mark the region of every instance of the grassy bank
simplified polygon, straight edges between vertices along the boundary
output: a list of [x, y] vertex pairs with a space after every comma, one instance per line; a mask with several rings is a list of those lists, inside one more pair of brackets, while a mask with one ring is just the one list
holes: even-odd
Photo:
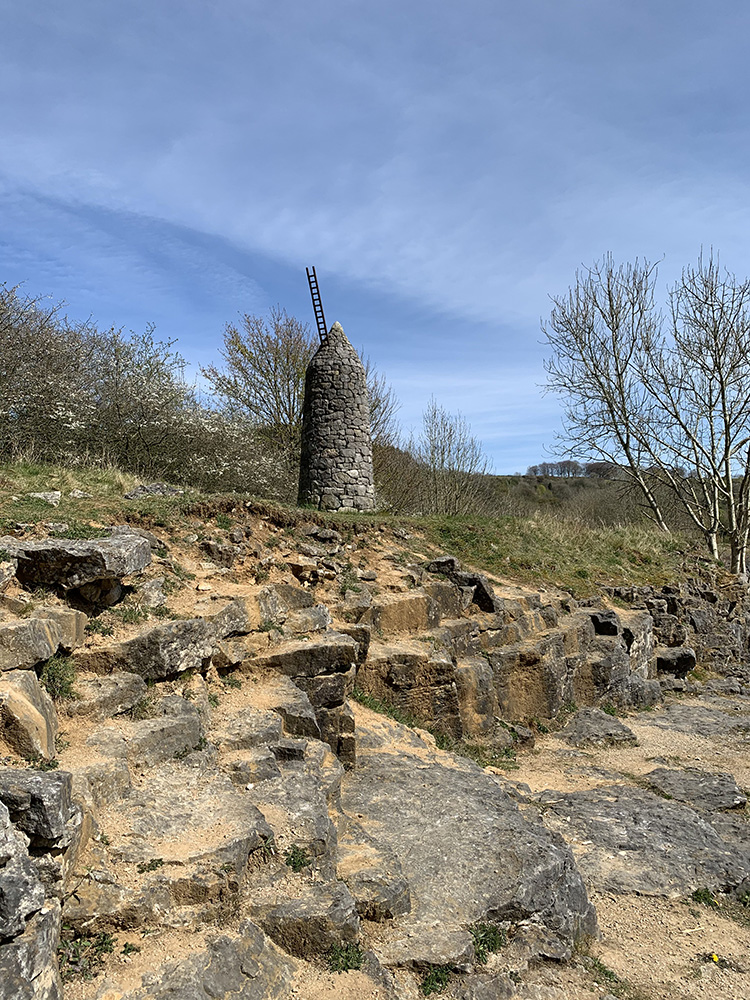
[[[668, 536], [641, 522], [612, 526], [593, 526], [553, 511], [535, 512], [527, 516], [482, 517], [391, 517], [387, 515], [330, 514], [287, 507], [239, 494], [204, 494], [192, 489], [175, 496], [156, 496], [127, 500], [123, 496], [139, 483], [136, 477], [111, 468], [61, 467], [28, 461], [0, 464], [0, 534], [12, 531], [16, 523], [68, 522], [71, 536], [81, 536], [103, 524], [129, 522], [183, 531], [186, 519], [242, 518], [248, 514], [265, 515], [284, 527], [312, 519], [349, 532], [355, 524], [403, 528], [416, 538], [402, 543], [403, 550], [418, 549], [429, 554], [449, 553], [479, 569], [522, 583], [559, 586], [580, 597], [595, 593], [598, 585], [662, 584], [712, 570], [697, 541], [681, 533]], [[53, 490], [63, 493], [58, 508], [28, 495]], [[92, 494], [90, 498], [70, 498], [71, 490]]]

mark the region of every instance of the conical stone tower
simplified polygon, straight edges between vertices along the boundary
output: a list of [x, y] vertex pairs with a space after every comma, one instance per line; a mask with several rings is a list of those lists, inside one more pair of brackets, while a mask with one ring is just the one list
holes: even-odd
[[306, 372], [298, 504], [328, 510], [372, 510], [375, 501], [369, 402], [364, 367], [338, 321], [333, 326], [310, 362]]

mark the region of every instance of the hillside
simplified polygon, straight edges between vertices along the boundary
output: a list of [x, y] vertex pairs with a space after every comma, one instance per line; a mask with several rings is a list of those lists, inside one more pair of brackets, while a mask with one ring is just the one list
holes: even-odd
[[744, 588], [705, 567], [683, 539], [665, 539], [638, 528], [595, 529], [542, 517], [493, 521], [335, 516], [259, 503], [249, 498], [142, 489], [130, 476], [25, 465], [0, 470], [0, 756], [0, 835], [6, 854], [0, 886], [16, 908], [0, 905], [0, 979], [13, 997], [59, 997], [54, 957], [58, 947], [65, 1000], [268, 997], [489, 998], [697, 997], [741, 998], [750, 992], [748, 895], [750, 851], [745, 812], [750, 701]]

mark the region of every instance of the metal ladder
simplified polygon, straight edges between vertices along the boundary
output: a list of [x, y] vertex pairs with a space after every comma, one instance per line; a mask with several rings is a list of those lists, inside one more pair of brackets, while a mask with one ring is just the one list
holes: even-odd
[[326, 323], [318, 283], [315, 267], [313, 265], [312, 269], [306, 268], [307, 275], [317, 327], [321, 344], [326, 341], [328, 329]]

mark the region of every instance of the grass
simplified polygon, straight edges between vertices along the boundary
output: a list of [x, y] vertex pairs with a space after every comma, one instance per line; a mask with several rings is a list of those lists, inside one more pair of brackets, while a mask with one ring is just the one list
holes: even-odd
[[75, 696], [74, 685], [76, 673], [73, 659], [67, 656], [56, 654], [44, 663], [40, 678], [40, 682], [54, 701], [74, 700]]
[[[590, 526], [564, 513], [542, 508], [526, 516], [411, 517], [383, 514], [327, 513], [296, 508], [235, 494], [204, 494], [188, 488], [182, 495], [125, 500], [123, 494], [139, 483], [139, 478], [113, 468], [53, 465], [32, 461], [0, 462], [0, 506], [5, 516], [0, 521], [0, 532], [11, 530], [15, 522], [65, 521], [75, 530], [98, 532], [102, 525], [127, 522], [147, 526], [162, 526], [179, 534], [187, 517], [212, 518], [220, 529], [232, 523], [232, 514], [241, 504], [247, 516], [266, 516], [272, 525], [288, 530], [309, 519], [347, 535], [353, 526], [403, 528], [416, 537], [423, 535], [435, 554], [447, 551], [478, 568], [523, 582], [555, 584], [583, 597], [594, 593], [599, 582], [623, 585], [674, 583], [711, 562], [703, 557], [699, 542], [677, 532], [667, 537], [643, 522], [612, 526]], [[63, 493], [57, 509], [26, 494], [57, 489]], [[75, 488], [93, 494], [91, 499], [73, 499], [67, 494]]]
[[449, 966], [437, 966], [429, 971], [424, 977], [420, 985], [420, 988], [423, 995], [427, 996], [444, 991], [450, 982], [452, 971]]
[[330, 972], [340, 973], [352, 970], [360, 970], [363, 958], [363, 953], [357, 944], [344, 944], [342, 945], [334, 945], [329, 951], [326, 956], [327, 965]]
[[440, 551], [447, 552], [480, 569], [527, 583], [551, 583], [581, 597], [597, 593], [597, 583], [617, 585], [663, 584], [680, 580], [695, 570], [695, 558], [684, 559], [695, 543], [681, 534], [664, 535], [648, 525], [630, 524], [612, 527], [595, 527], [548, 513], [540, 513], [527, 517], [467, 517], [414, 519], [416, 528], [420, 527], [428, 541]]
[[479, 923], [469, 928], [474, 944], [475, 957], [478, 964], [485, 965], [490, 954], [500, 951], [507, 943], [507, 935], [504, 929], [492, 924]]
[[137, 866], [137, 871], [139, 874], [143, 874], [154, 871], [160, 868], [164, 865], [164, 860], [161, 858], [153, 858], [148, 861], [139, 863]]
[[61, 977], [64, 983], [77, 979], [91, 980], [101, 971], [107, 955], [115, 950], [115, 940], [112, 935], [104, 933], [93, 935], [73, 934], [69, 927], [64, 927], [62, 940], [58, 949], [58, 955]]
[[298, 873], [308, 866], [309, 866], [312, 860], [307, 851], [295, 844], [291, 846], [285, 855], [284, 859], [287, 866], [291, 868], [293, 872]]
[[691, 895], [692, 901], [700, 904], [709, 908], [716, 909], [720, 908], [719, 902], [711, 890], [706, 887], [696, 889]]

